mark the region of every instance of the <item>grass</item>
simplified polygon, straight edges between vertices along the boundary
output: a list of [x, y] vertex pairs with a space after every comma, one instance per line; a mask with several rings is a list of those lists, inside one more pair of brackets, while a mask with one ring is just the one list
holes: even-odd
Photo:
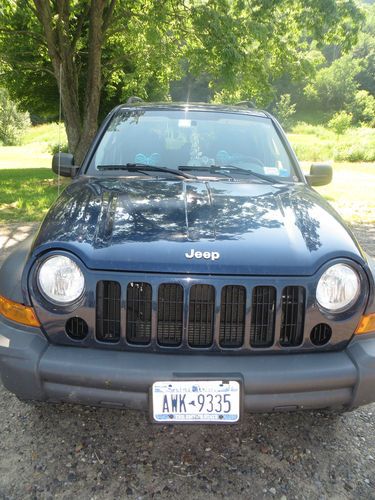
[[375, 224], [375, 163], [363, 163], [359, 164], [347, 163], [334, 163], [334, 174], [332, 183], [326, 186], [317, 188], [316, 189], [321, 195], [329, 201], [345, 220], [351, 223], [356, 223]]
[[300, 160], [320, 161], [333, 160], [343, 162], [375, 161], [375, 129], [362, 127], [360, 128], [350, 128], [341, 136], [337, 136], [333, 131], [321, 125], [313, 125], [301, 123], [296, 125], [288, 135], [288, 137]]
[[43, 168], [26, 169], [19, 168], [15, 169], [0, 169], [0, 223], [24, 222], [29, 221], [37, 221], [41, 220], [54, 200], [57, 198], [57, 178], [50, 168], [47, 169]]
[[[51, 146], [59, 142], [59, 125], [55, 123], [50, 124], [45, 124], [33, 127], [28, 130], [23, 138], [22, 144], [18, 146], [14, 146], [0, 147], [0, 169], [15, 168], [49, 168], [51, 165], [51, 155], [49, 150]], [[66, 137], [63, 125], [61, 128], [61, 142], [66, 143]]]
[[[39, 125], [31, 127], [28, 129], [23, 138], [22, 143], [26, 145], [32, 143], [43, 143], [47, 144], [54, 143], [58, 143], [59, 137], [59, 123], [46, 123], [48, 124]], [[61, 139], [63, 142], [66, 140], [66, 136], [65, 132], [64, 125], [61, 125], [61, 131], [60, 129]]]

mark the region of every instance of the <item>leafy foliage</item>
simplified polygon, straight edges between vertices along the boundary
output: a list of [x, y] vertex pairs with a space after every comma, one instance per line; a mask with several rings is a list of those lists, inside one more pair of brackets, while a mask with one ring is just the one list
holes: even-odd
[[328, 127], [335, 131], [337, 135], [342, 135], [350, 126], [352, 122], [353, 117], [352, 114], [350, 114], [344, 111], [340, 111], [334, 115], [328, 123]]
[[274, 113], [280, 122], [287, 131], [291, 128], [292, 122], [291, 118], [295, 113], [296, 109], [296, 105], [291, 103], [291, 98], [290, 94], [282, 94], [280, 98], [275, 107]]
[[[165, 99], [169, 92], [169, 82], [190, 75], [193, 79], [205, 73], [208, 77], [208, 84], [219, 101], [233, 101], [252, 98], [260, 105], [267, 104], [273, 97], [273, 81], [286, 71], [297, 78], [310, 73], [314, 65], [317, 51], [306, 41], [307, 36], [321, 43], [337, 43], [347, 48], [355, 41], [361, 14], [354, 1], [316, 0], [255, 0], [249, 3], [238, 0], [194, 0], [187, 2], [180, 0], [168, 0], [163, 2], [118, 0], [103, 44], [102, 67], [103, 80], [101, 102], [101, 115], [105, 114], [113, 105], [135, 94], [147, 99]], [[33, 113], [56, 116], [58, 112], [56, 76], [52, 68], [44, 34], [31, 3], [25, 0], [4, 0], [0, 9], [0, 58], [3, 62], [2, 80], [24, 107]], [[71, 0], [65, 2], [69, 13], [69, 24], [64, 24], [69, 40], [79, 35], [74, 48], [79, 82], [80, 102], [83, 102], [88, 61], [89, 1]], [[53, 20], [56, 24], [60, 22], [61, 14], [56, 10]]]
[[10, 98], [8, 92], [4, 89], [0, 87], [0, 142], [4, 145], [15, 145], [19, 143], [23, 134], [30, 125], [30, 120], [28, 112], [20, 112], [17, 106]]
[[375, 97], [365, 90], [360, 90], [355, 93], [353, 101], [349, 108], [352, 112], [356, 123], [360, 123], [371, 126], [371, 127], [375, 127]]
[[330, 110], [334, 112], [344, 109], [349, 103], [353, 101], [354, 95], [358, 88], [358, 84], [356, 81], [356, 76], [360, 69], [360, 63], [350, 55], [346, 55], [336, 60], [329, 67], [325, 67], [319, 70], [316, 75], [314, 80], [305, 87], [305, 94], [307, 98], [322, 109]]
[[[301, 92], [301, 86], [290, 85], [292, 98], [297, 104], [297, 115], [319, 115], [321, 122], [328, 121], [334, 113], [344, 110], [353, 114], [353, 123], [358, 124], [364, 123], [373, 126], [371, 116], [373, 107], [372, 100], [375, 96], [375, 4], [370, 6], [361, 6], [365, 15], [362, 23], [357, 42], [346, 54], [341, 45], [331, 44], [322, 47], [323, 60], [317, 61], [316, 70], [306, 82], [304, 92]], [[285, 88], [292, 82], [287, 77], [282, 83], [278, 82], [279, 93], [283, 93]]]
[[356, 40], [362, 15], [355, 0], [256, 0], [247, 3], [242, 0], [141, 0], [3, 0], [0, 7], [0, 70], [3, 83], [24, 108], [33, 113], [56, 117], [58, 110], [58, 86], [61, 92], [64, 116], [70, 150], [81, 159], [96, 130], [98, 118], [102, 118], [113, 105], [125, 100], [132, 94], [151, 100], [168, 99], [170, 91], [170, 82], [179, 80], [186, 83], [186, 93], [180, 85], [179, 95], [188, 100], [193, 81], [205, 82], [207, 89], [206, 95], [216, 101], [235, 102], [241, 100], [254, 100], [258, 106], [267, 106], [275, 97], [274, 83], [288, 73], [295, 81], [312, 74], [320, 57], [320, 48], [328, 44], [340, 46], [341, 50], [348, 50]]

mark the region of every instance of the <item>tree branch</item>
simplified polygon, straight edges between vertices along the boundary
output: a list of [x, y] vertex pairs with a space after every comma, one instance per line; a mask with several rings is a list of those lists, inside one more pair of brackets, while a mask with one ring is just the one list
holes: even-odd
[[[55, 77], [54, 71], [45, 67], [39, 67], [32, 64], [27, 63], [23, 62], [22, 64], [22, 68], [25, 69], [25, 68], [35, 73], [35, 72], [40, 73], [46, 73], [52, 76], [53, 77]], [[13, 69], [9, 72], [15, 74], [20, 71], [18, 70], [13, 70]], [[11, 63], [16, 61], [12, 61], [12, 59], [8, 59], [7, 62]]]
[[84, 9], [80, 14], [78, 18], [78, 21], [76, 29], [73, 35], [72, 42], [72, 46], [73, 50], [75, 49], [78, 41], [82, 33], [83, 25], [88, 16], [90, 8], [90, 4], [87, 2], [85, 5]]
[[116, 2], [116, 0], [111, 0], [110, 3], [103, 16], [103, 21], [102, 28], [103, 34], [105, 34], [110, 24], [113, 14]]
[[2, 28], [0, 28], [0, 33], [4, 33], [17, 35], [18, 34], [22, 35], [26, 35], [33, 38], [39, 42], [46, 46], [45, 37], [41, 34], [34, 32], [26, 30], [14, 30]]

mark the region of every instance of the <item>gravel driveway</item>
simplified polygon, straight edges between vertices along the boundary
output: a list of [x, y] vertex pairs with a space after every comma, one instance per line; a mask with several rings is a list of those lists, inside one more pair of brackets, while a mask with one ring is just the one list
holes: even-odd
[[[342, 416], [335, 416], [320, 412], [262, 415], [247, 415], [238, 427], [197, 426], [163, 427], [150, 425], [145, 414], [139, 412], [52, 405], [29, 406], [20, 402], [0, 386], [0, 429], [0, 499], [27, 498], [101, 499], [114, 498], [179, 498], [209, 499], [226, 497], [235, 498], [320, 499], [375, 498], [375, 404]], [[0, 226], [0, 260], [18, 240], [23, 239], [33, 226]], [[375, 255], [375, 227], [358, 226], [355, 231], [363, 246]]]

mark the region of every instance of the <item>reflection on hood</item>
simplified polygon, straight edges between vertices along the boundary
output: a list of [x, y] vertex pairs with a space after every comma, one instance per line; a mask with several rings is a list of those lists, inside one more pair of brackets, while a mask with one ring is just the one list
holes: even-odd
[[62, 246], [82, 255], [82, 260], [90, 267], [135, 270], [146, 270], [176, 272], [188, 272], [184, 253], [192, 248], [220, 252], [222, 257], [215, 264], [203, 261], [189, 262], [189, 272], [216, 272], [226, 274], [225, 270], [233, 274], [252, 272], [270, 274], [295, 273], [294, 269], [303, 274], [308, 272], [330, 253], [341, 249], [341, 255], [360, 255], [355, 243], [332, 208], [307, 186], [291, 184], [280, 186], [254, 181], [229, 182], [225, 180], [195, 181], [119, 178], [83, 179], [71, 184], [57, 201], [47, 216], [35, 243], [34, 249], [47, 244]]

